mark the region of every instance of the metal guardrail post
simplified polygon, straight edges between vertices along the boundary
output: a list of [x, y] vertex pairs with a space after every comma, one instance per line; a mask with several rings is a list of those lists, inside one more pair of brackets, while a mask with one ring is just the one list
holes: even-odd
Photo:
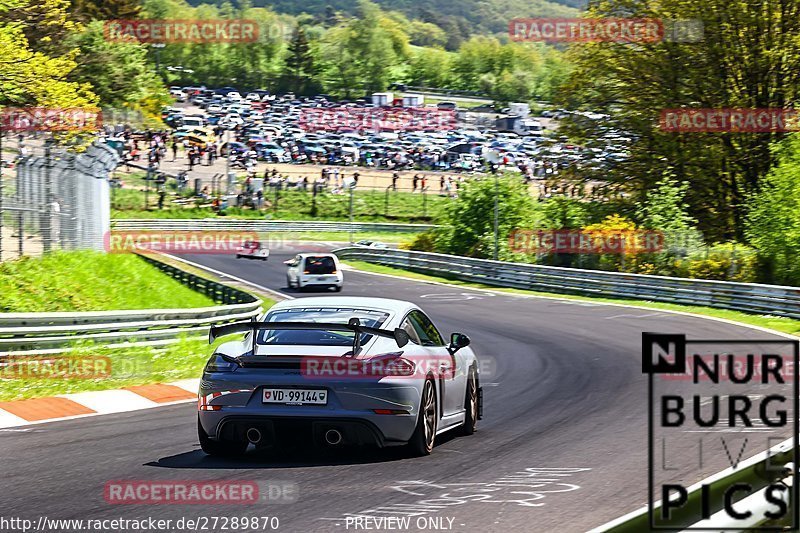
[[44, 215], [44, 220], [42, 226], [42, 231], [43, 251], [46, 253], [51, 250], [52, 240], [52, 189], [51, 172], [52, 162], [51, 155], [52, 139], [46, 138], [44, 144], [45, 163], [44, 170], [44, 200], [45, 204]]

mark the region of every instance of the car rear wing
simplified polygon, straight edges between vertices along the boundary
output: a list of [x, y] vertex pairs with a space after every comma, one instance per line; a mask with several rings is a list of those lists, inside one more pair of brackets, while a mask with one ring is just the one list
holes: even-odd
[[254, 347], [257, 332], [261, 330], [313, 330], [336, 331], [351, 331], [355, 333], [353, 344], [353, 355], [357, 354], [361, 346], [361, 334], [368, 334], [393, 339], [399, 347], [405, 346], [409, 341], [409, 334], [399, 327], [392, 330], [377, 328], [361, 325], [358, 318], [353, 317], [346, 323], [300, 322], [286, 322], [250, 321], [238, 322], [211, 327], [209, 333], [209, 344], [213, 343], [219, 337], [231, 334], [246, 332], [251, 332], [253, 336], [252, 342]]

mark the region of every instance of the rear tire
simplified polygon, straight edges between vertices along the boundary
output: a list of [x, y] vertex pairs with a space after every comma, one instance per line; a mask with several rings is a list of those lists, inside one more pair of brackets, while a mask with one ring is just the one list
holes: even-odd
[[438, 424], [437, 416], [438, 410], [434, 382], [428, 378], [425, 382], [421, 399], [417, 425], [413, 434], [408, 443], [408, 447], [409, 451], [412, 456], [425, 456], [431, 454], [434, 446], [436, 431]]
[[466, 410], [464, 423], [462, 427], [462, 434], [467, 436], [475, 433], [477, 423], [479, 406], [478, 405], [478, 392], [477, 377], [474, 368], [470, 368], [467, 383], [465, 397], [465, 408]]
[[244, 441], [219, 441], [211, 440], [202, 427], [198, 416], [197, 426], [198, 430], [198, 436], [201, 448], [207, 455], [219, 457], [234, 457], [243, 454], [246, 450], [248, 443]]
[[335, 292], [341, 292], [342, 288], [342, 286], [337, 286], [334, 288]]

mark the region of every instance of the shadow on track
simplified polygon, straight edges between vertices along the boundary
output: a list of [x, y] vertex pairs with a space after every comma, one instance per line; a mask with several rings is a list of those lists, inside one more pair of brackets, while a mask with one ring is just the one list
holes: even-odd
[[[369, 447], [357, 447], [334, 449], [310, 446], [298, 448], [257, 450], [251, 449], [239, 457], [225, 458], [208, 456], [199, 449], [158, 459], [144, 464], [146, 466], [175, 469], [273, 469], [352, 465], [359, 464], [382, 463], [405, 460], [422, 460], [426, 457], [411, 457], [404, 446], [383, 448]], [[458, 436], [453, 432], [448, 432], [438, 436], [433, 454], [429, 458], [436, 457], [436, 449]]]
[[410, 458], [403, 447], [385, 449], [371, 448], [360, 448], [335, 450], [303, 449], [281, 450], [251, 450], [239, 457], [225, 458], [208, 456], [199, 449], [171, 456], [161, 458], [156, 461], [145, 463], [145, 466], [178, 469], [273, 469], [346, 465], [389, 462]]

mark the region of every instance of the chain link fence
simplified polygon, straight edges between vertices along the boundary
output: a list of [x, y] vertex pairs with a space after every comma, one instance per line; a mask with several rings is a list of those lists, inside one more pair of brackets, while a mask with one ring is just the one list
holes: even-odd
[[24, 149], [17, 150], [15, 162], [6, 159], [0, 182], [0, 261], [17, 258], [24, 255], [38, 255], [52, 250], [103, 249], [105, 237], [110, 227], [109, 174], [118, 165], [119, 157], [116, 151], [104, 144], [95, 143], [82, 153], [76, 153], [55, 146], [46, 140], [30, 140]]

